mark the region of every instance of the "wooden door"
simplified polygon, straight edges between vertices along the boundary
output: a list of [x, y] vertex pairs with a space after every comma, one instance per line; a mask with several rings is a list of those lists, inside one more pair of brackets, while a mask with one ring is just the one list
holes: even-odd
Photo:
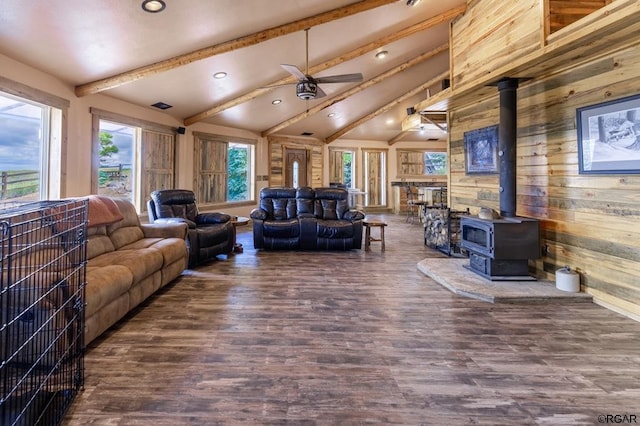
[[299, 149], [285, 148], [285, 186], [298, 188], [308, 186], [307, 167], [307, 151], [304, 149]]

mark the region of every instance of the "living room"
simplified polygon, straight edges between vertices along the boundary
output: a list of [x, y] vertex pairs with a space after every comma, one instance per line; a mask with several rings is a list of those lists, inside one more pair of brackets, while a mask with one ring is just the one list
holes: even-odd
[[[129, 125], [148, 135], [169, 134], [172, 142], [168, 151], [172, 156], [168, 168], [140, 168], [141, 175], [149, 177], [153, 173], [154, 179], [140, 180], [138, 188], [164, 181], [167, 187], [184, 188], [199, 191], [206, 186], [200, 180], [207, 170], [198, 162], [204, 141], [211, 141], [212, 136], [251, 146], [254, 151], [250, 190], [247, 200], [233, 203], [214, 200], [201, 202], [203, 210], [224, 211], [232, 215], [247, 216], [257, 204], [260, 190], [268, 186], [285, 186], [288, 182], [282, 157], [286, 149], [302, 149], [309, 153], [307, 176], [309, 186], [320, 187], [335, 181], [331, 163], [334, 152], [354, 152], [355, 166], [353, 188], [362, 191], [368, 199], [363, 203], [373, 215], [384, 214], [390, 224], [387, 249], [384, 256], [374, 252], [369, 258], [348, 252], [346, 264], [363, 277], [388, 283], [396, 282], [396, 277], [400, 277], [403, 290], [425, 302], [427, 293], [419, 297], [418, 283], [428, 279], [416, 273], [415, 266], [421, 259], [434, 256], [422, 243], [420, 224], [403, 223], [400, 216], [401, 200], [398, 184], [413, 182], [448, 186], [448, 204], [455, 209], [469, 209], [476, 215], [481, 207], [500, 211], [500, 182], [497, 173], [468, 173], [464, 133], [497, 125], [500, 120], [499, 93], [494, 83], [504, 77], [518, 79], [517, 158], [517, 214], [541, 220], [541, 257], [529, 264], [539, 279], [553, 279], [556, 270], [567, 264], [581, 275], [581, 290], [592, 295], [598, 307], [529, 307], [522, 309], [525, 316], [518, 318], [516, 309], [501, 307], [471, 307], [429, 286], [429, 295], [437, 300], [444, 299], [452, 311], [480, 309], [487, 318], [500, 317], [492, 326], [506, 322], [508, 317], [517, 323], [540, 324], [541, 328], [555, 337], [536, 347], [535, 354], [555, 350], [569, 354], [578, 361], [582, 349], [593, 356], [583, 367], [610, 371], [616, 382], [601, 375], [590, 379], [576, 375], [563, 377], [561, 381], [597, 380], [607, 395], [620, 391], [620, 400], [608, 399], [609, 407], [592, 403], [587, 410], [586, 403], [571, 411], [572, 421], [588, 423], [594, 421], [597, 409], [606, 414], [608, 408], [631, 411], [632, 405], [623, 406], [637, 389], [629, 383], [635, 374], [626, 367], [640, 356], [635, 348], [612, 338], [617, 333], [626, 334], [632, 343], [638, 335], [637, 321], [640, 314], [640, 280], [638, 236], [634, 226], [638, 216], [638, 203], [635, 196], [639, 184], [633, 167], [603, 171], [591, 170], [583, 158], [588, 154], [587, 146], [588, 134], [578, 128], [576, 121], [589, 119], [609, 101], [633, 100], [640, 77], [637, 70], [638, 8], [634, 1], [618, 0], [606, 3], [573, 24], [564, 23], [565, 28], [547, 29], [546, 38], [541, 37], [541, 11], [548, 2], [534, 1], [519, 2], [517, 7], [502, 8], [499, 14], [495, 1], [483, 0], [468, 2], [442, 2], [432, 11], [427, 10], [431, 3], [424, 0], [413, 7], [403, 2], [381, 2], [370, 11], [354, 12], [354, 16], [367, 22], [367, 13], [377, 13], [371, 22], [378, 22], [386, 12], [392, 20], [406, 15], [405, 25], [397, 24], [397, 28], [408, 27], [455, 10], [454, 16], [442, 21], [444, 32], [428, 41], [420, 53], [433, 58], [435, 62], [424, 62], [429, 72], [412, 81], [407, 74], [404, 84], [413, 86], [399, 88], [400, 92], [375, 103], [375, 108], [353, 107], [349, 110], [337, 111], [341, 124], [327, 124], [327, 107], [321, 114], [313, 109], [320, 100], [305, 101], [288, 92], [292, 102], [296, 101], [296, 112], [278, 112], [267, 122], [260, 112], [272, 107], [271, 98], [263, 98], [262, 102], [215, 119], [215, 112], [205, 120], [191, 122], [198, 112], [206, 112], [215, 105], [209, 101], [202, 101], [188, 112], [184, 112], [182, 104], [164, 111], [147, 106], [156, 101], [169, 101], [176, 92], [185, 91], [187, 95], [195, 98], [194, 92], [202, 89], [180, 85], [154, 84], [154, 80], [162, 78], [153, 73], [135, 82], [132, 77], [136, 67], [151, 64], [165, 57], [178, 58], [190, 49], [180, 51], [175, 45], [170, 45], [172, 52], [142, 63], [119, 64], [111, 68], [107, 64], [118, 55], [114, 51], [106, 52], [97, 47], [101, 44], [86, 35], [59, 57], [76, 57], [74, 66], [81, 69], [90, 67], [83, 61], [100, 64], [101, 68], [85, 74], [82, 80], [70, 79], [59, 73], [62, 66], [54, 61], [43, 67], [36, 66], [36, 59], [25, 54], [31, 47], [16, 40], [16, 25], [37, 14], [32, 4], [20, 2], [4, 5], [12, 13], [3, 13], [0, 21], [5, 29], [0, 34], [0, 90], [4, 93], [48, 105], [61, 112], [52, 114], [54, 126], [60, 122], [59, 133], [52, 132], [54, 143], [50, 152], [48, 171], [53, 178], [48, 184], [48, 198], [81, 197], [97, 193], [99, 184], [96, 171], [99, 167], [96, 145], [99, 141], [99, 132], [95, 129], [101, 120]], [[288, 261], [252, 251], [249, 228], [240, 230], [239, 239], [249, 249], [230, 260], [207, 265], [206, 270], [190, 270], [183, 279], [194, 281], [185, 286], [193, 292], [203, 286], [212, 292], [211, 308], [221, 315], [230, 314], [242, 319], [242, 311], [233, 312], [234, 301], [254, 296], [255, 287], [278, 282], [286, 274], [275, 265], [288, 265]], [[496, 382], [490, 388], [495, 399], [483, 402], [478, 393], [466, 400], [452, 398], [450, 406], [465, 407], [478, 406], [485, 403], [492, 407], [486, 410], [484, 420], [491, 422], [498, 413], [506, 415], [514, 408], [519, 414], [504, 422], [539, 422], [546, 418], [543, 407], [549, 403], [548, 421], [558, 421], [564, 411], [549, 401], [530, 401], [539, 411], [534, 415], [526, 409], [526, 399], [515, 401], [497, 391]], [[328, 30], [319, 22], [306, 33], [302, 27], [291, 34], [284, 51], [297, 57], [288, 61], [279, 53], [273, 68], [279, 68], [280, 63], [295, 63], [304, 69], [305, 35], [309, 37], [307, 52], [312, 54], [311, 67], [336, 54], [321, 51], [328, 48], [313, 38], [333, 40], [327, 34], [341, 19], [334, 19], [333, 24], [326, 24]], [[116, 335], [125, 328], [129, 339], [137, 333], [131, 324], [141, 325], [139, 318], [149, 318], [155, 304], [162, 306], [162, 297], [181, 299], [171, 291], [181, 291], [178, 282], [152, 302], [140, 309], [130, 321], [110, 330], [100, 343], [89, 349], [87, 357], [112, 356], [120, 350], [122, 356], [134, 349], [125, 346], [124, 336]], [[352, 283], [356, 292], [364, 290], [367, 280], [360, 281], [350, 272], [343, 270], [339, 262], [340, 256], [320, 255], [316, 256], [295, 254], [315, 268], [294, 262], [305, 273], [295, 274], [303, 281], [310, 280], [316, 272], [327, 282], [344, 286]], [[357, 6], [364, 2], [333, 1], [329, 3], [315, 1], [307, 12], [296, 2], [287, 2], [290, 11], [271, 12], [269, 24], [258, 25], [252, 30], [246, 27], [238, 29], [239, 34], [221, 40], [231, 41], [243, 34], [255, 34], [256, 30], [306, 17], [316, 17], [334, 8]], [[326, 387], [331, 380], [341, 381], [337, 373], [330, 378], [318, 379], [326, 392], [316, 406], [317, 412], [312, 411], [312, 393], [305, 393], [309, 404], [291, 404], [286, 412], [279, 411], [278, 416], [261, 418], [266, 421], [296, 421], [313, 420], [321, 422], [321, 416], [329, 415], [329, 408], [323, 410], [323, 403], [333, 407], [339, 406]], [[404, 174], [401, 153], [416, 152], [446, 152], [448, 156], [447, 176], [419, 176], [414, 173]], [[162, 422], [145, 403], [144, 399], [133, 403], [119, 419], [123, 421]], [[393, 130], [385, 128], [384, 136], [377, 138], [362, 136], [365, 131], [356, 125], [363, 119], [375, 127], [386, 126], [385, 106], [395, 102]], [[155, 338], [153, 332], [164, 332], [175, 316], [168, 314], [168, 318], [160, 319], [156, 330], [151, 323], [140, 338], [150, 344], [149, 351], [137, 365], [149, 369], [144, 360], [160, 356], [152, 348]], [[296, 299], [313, 309], [332, 311], [331, 303], [341, 306], [349, 300], [357, 302], [358, 298], [337, 301], [326, 295], [317, 295]], [[514, 338], [514, 345], [522, 349], [536, 337], [544, 341], [545, 337], [529, 327], [498, 338], [504, 344]], [[131, 2], [131, 11], [118, 10], [117, 16], [137, 16], [140, 21], [149, 24], [176, 5], [166, 1], [166, 10], [157, 15], [140, 13], [140, 2]], [[415, 424], [421, 415], [428, 420], [428, 411], [418, 411], [405, 417], [397, 413], [387, 418], [380, 414], [373, 420]], [[367, 170], [375, 159], [381, 161], [384, 179], [380, 185], [371, 187]], [[362, 71], [368, 79], [377, 74], [364, 68], [365, 62], [358, 62], [353, 68], [342, 65], [330, 70], [331, 74]], [[99, 89], [98, 80], [103, 77], [116, 76], [123, 72], [123, 84], [108, 90]], [[223, 83], [213, 82], [206, 90], [221, 92], [219, 101], [240, 96], [245, 87], [235, 92], [225, 92]], [[305, 290], [296, 282], [286, 282], [281, 289], [271, 288], [272, 294], [281, 295], [285, 293], [298, 295]], [[265, 403], [265, 410], [269, 412], [268, 389], [278, 381], [275, 374], [270, 381], [256, 384], [262, 393], [258, 399]], [[206, 330], [213, 346], [218, 336], [213, 330], [242, 330], [242, 321], [235, 323], [220, 322], [222, 328]], [[412, 117], [407, 109], [410, 105], [418, 112], [426, 127], [427, 134], [420, 134], [420, 128], [409, 128]], [[131, 198], [141, 218], [147, 217], [144, 211], [148, 195], [140, 191]], [[53, 11], [47, 11], [43, 19], [52, 26], [48, 35], [63, 32]], [[441, 352], [437, 362], [442, 364], [469, 363], [469, 354], [449, 358]], [[185, 409], [179, 416], [166, 421], [176, 423], [196, 423], [207, 418], [204, 414], [190, 419]], [[501, 370], [494, 360], [491, 369], [485, 369], [483, 378], [468, 379], [481, 388], [491, 380], [489, 372]], [[435, 110], [442, 112], [442, 106], [448, 118], [444, 129], [429, 122]], [[217, 402], [209, 419], [213, 421], [224, 421], [224, 414], [217, 412], [224, 404], [224, 395], [219, 394]], [[366, 403], [355, 417], [327, 417], [336, 421], [362, 421], [370, 407]], [[479, 414], [470, 408], [470, 417], [457, 417], [446, 409], [433, 419], [448, 418], [464, 422]], [[493, 335], [494, 331], [483, 334], [481, 324], [474, 330], [455, 322], [461, 336], [476, 332], [485, 337]], [[606, 335], [611, 349], [595, 346], [585, 349], [579, 345], [596, 340]], [[256, 281], [255, 274], [262, 276], [262, 271], [251, 267], [265, 261], [274, 262], [262, 281]], [[464, 392], [464, 380], [458, 383], [456, 389], [444, 390], [447, 377], [442, 375], [439, 390], [446, 393]], [[232, 22], [242, 15], [236, 5], [224, 4], [229, 14], [226, 19]], [[256, 410], [245, 416], [234, 411], [240, 422], [261, 422]], [[170, 352], [174, 350], [186, 358], [189, 354], [177, 348], [190, 346], [184, 342], [178, 343], [164, 342]], [[253, 66], [257, 71], [287, 77], [287, 73], [281, 69], [273, 71], [264, 64]], [[458, 342], [437, 341], [442, 345], [473, 347], [477, 343], [463, 339]], [[527, 364], [529, 379], [534, 380], [535, 363], [552, 363], [549, 357]], [[395, 297], [380, 285], [376, 285], [374, 299]], [[570, 325], [582, 328], [577, 335], [550, 330]], [[75, 3], [76, 13], [62, 12], [78, 26], [78, 16], [83, 8]], [[341, 94], [330, 84], [320, 85], [330, 98]], [[220, 293], [206, 284], [207, 279], [222, 283], [226, 290]], [[371, 349], [380, 342], [374, 338], [357, 347], [359, 351]], [[316, 257], [330, 262], [337, 275], [333, 275], [317, 262]], [[113, 387], [124, 384], [123, 375], [131, 375], [132, 371], [114, 371], [123, 381], [109, 383]], [[267, 131], [290, 119], [294, 124], [273, 133]], [[418, 319], [409, 321], [417, 334], [420, 328], [428, 329], [429, 322], [419, 325]], [[32, 46], [37, 55], [48, 55], [46, 44]], [[297, 115], [311, 115], [310, 110], [316, 117], [309, 122], [293, 120]], [[91, 419], [90, 407], [74, 421], [78, 423]], [[359, 39], [347, 46], [340, 46], [345, 51], [363, 44], [367, 40]], [[443, 312], [423, 311], [435, 323]], [[424, 400], [436, 405], [448, 403], [432, 395]], [[146, 93], [144, 104], [125, 100]], [[100, 387], [96, 384], [82, 398], [94, 397]], [[374, 307], [363, 312], [364, 318], [373, 318], [376, 314]], [[557, 397], [565, 396], [575, 402], [561, 384]], [[513, 398], [525, 390], [512, 387], [508, 397]], [[95, 420], [107, 422], [111, 414], [96, 414]], [[265, 78], [253, 87], [257, 89], [277, 78]], [[418, 358], [415, 366], [429, 366], [428, 358]], [[233, 383], [243, 383], [236, 374], [227, 384], [233, 389]], [[443, 43], [450, 45], [444, 55], [436, 52]], [[313, 125], [316, 130], [312, 136], [300, 136]], [[194, 324], [201, 324], [196, 314], [186, 314]], [[490, 349], [482, 350], [485, 363], [491, 358]], [[511, 359], [516, 364], [523, 362], [523, 352]], [[565, 346], [559, 343], [563, 337], [576, 339]], [[166, 416], [170, 409], [166, 405], [157, 416]], [[266, 13], [265, 6], [255, 1], [255, 8]], [[209, 76], [222, 68], [215, 66], [206, 71]], [[450, 81], [451, 86], [445, 89], [442, 72]], [[374, 393], [367, 402], [384, 400]], [[109, 8], [103, 4], [102, 15], [91, 19], [101, 19]], [[189, 336], [188, 325], [183, 325], [180, 332]], [[566, 365], [557, 362], [553, 367], [557, 372]], [[398, 59], [395, 68], [399, 67], [410, 59]], [[528, 335], [523, 341], [515, 338], [520, 332]], [[154, 152], [140, 151], [141, 159], [146, 154], [154, 157]], [[498, 358], [505, 348], [498, 347], [494, 355]], [[203, 344], [202, 336], [192, 337], [199, 345]], [[419, 383], [412, 383], [412, 392], [418, 392]], [[389, 311], [384, 318], [395, 318], [396, 313]], [[236, 395], [232, 403], [239, 404], [242, 395]], [[196, 304], [196, 296], [182, 303]], [[504, 380], [518, 380], [513, 372]], [[287, 326], [295, 335], [296, 329], [290, 321]], [[250, 317], [255, 305], [251, 305], [245, 319]], [[283, 303], [283, 311], [296, 298]], [[399, 244], [398, 239], [406, 239], [410, 244]], [[581, 411], [588, 413], [585, 418], [575, 414]], [[398, 299], [398, 303], [411, 303], [408, 299]], [[415, 74], [424, 73], [424, 69], [415, 68]], [[315, 364], [318, 370], [313, 373], [320, 375], [321, 365]], [[191, 21], [194, 28], [204, 31], [200, 26]], [[77, 94], [83, 90], [94, 91], [89, 94]], [[225, 308], [220, 300], [226, 300], [230, 305]], [[348, 413], [347, 407], [342, 406], [340, 413]], [[268, 356], [260, 360], [266, 364], [270, 362]], [[314, 379], [303, 385], [313, 387]], [[219, 377], [214, 380], [218, 384], [225, 382]], [[278, 392], [277, 400], [287, 399]], [[277, 352], [283, 348], [277, 346], [270, 350]], [[88, 375], [95, 374], [87, 364]], [[579, 399], [586, 395], [577, 393], [574, 398]], [[206, 10], [205, 1], [197, 6]], [[151, 377], [151, 370], [140, 373]], [[281, 411], [286, 404], [275, 404]], [[400, 272], [397, 268], [402, 266], [409, 270]], [[324, 354], [326, 360], [337, 355]], [[596, 356], [597, 349], [601, 350], [602, 358]], [[396, 382], [408, 379], [395, 376]], [[290, 387], [292, 399], [296, 400], [295, 393]], [[391, 362], [391, 358], [384, 358], [383, 364]], [[219, 57], [229, 62], [225, 53]], [[195, 18], [181, 16], [182, 21]], [[409, 253], [403, 261], [402, 251]], [[316, 286], [313, 291], [321, 292], [321, 287]], [[280, 321], [294, 320], [283, 316]], [[220, 355], [218, 362], [224, 362], [224, 356]], [[281, 90], [294, 90], [290, 85]], [[301, 391], [302, 385], [298, 383], [296, 390]], [[114, 396], [113, 407], [119, 404]], [[215, 320], [210, 311], [207, 318]], [[319, 325], [318, 330], [331, 327]], [[398, 405], [398, 399], [388, 403]], [[301, 350], [305, 353], [311, 349], [306, 347]], [[349, 345], [347, 339], [339, 344]], [[579, 108], [583, 116], [576, 116]], [[478, 358], [472, 362], [483, 364]], [[206, 381], [195, 386], [206, 386]], [[195, 312], [207, 309], [201, 306]], [[423, 350], [429, 344], [423, 341]], [[210, 351], [209, 359], [216, 356]], [[465, 5], [465, 10], [455, 9]], [[568, 357], [561, 360], [568, 364]], [[136, 419], [136, 411], [142, 413]], [[587, 2], [578, 2], [585, 7]], [[374, 102], [369, 98], [365, 102]]]

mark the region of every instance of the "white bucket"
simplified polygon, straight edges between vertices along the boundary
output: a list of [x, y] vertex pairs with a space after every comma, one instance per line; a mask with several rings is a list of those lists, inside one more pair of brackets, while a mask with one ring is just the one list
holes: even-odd
[[569, 266], [564, 266], [566, 267], [556, 270], [556, 288], [563, 291], [572, 292], [580, 292], [580, 279], [578, 273], [570, 269]]

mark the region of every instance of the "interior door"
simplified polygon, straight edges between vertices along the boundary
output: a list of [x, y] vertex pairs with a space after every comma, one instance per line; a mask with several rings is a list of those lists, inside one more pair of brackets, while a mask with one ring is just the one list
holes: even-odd
[[308, 186], [307, 171], [307, 151], [304, 149], [299, 149], [285, 148], [285, 187], [292, 187], [296, 188]]

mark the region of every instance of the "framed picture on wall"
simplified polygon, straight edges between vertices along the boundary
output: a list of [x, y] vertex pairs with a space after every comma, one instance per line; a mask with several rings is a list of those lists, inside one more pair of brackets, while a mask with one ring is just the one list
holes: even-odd
[[576, 109], [577, 120], [578, 138], [579, 171], [582, 174], [635, 174], [640, 173], [640, 94], [619, 99]]
[[499, 172], [498, 151], [498, 125], [491, 126], [466, 132], [464, 134], [465, 164], [465, 169], [467, 174], [495, 174]]

